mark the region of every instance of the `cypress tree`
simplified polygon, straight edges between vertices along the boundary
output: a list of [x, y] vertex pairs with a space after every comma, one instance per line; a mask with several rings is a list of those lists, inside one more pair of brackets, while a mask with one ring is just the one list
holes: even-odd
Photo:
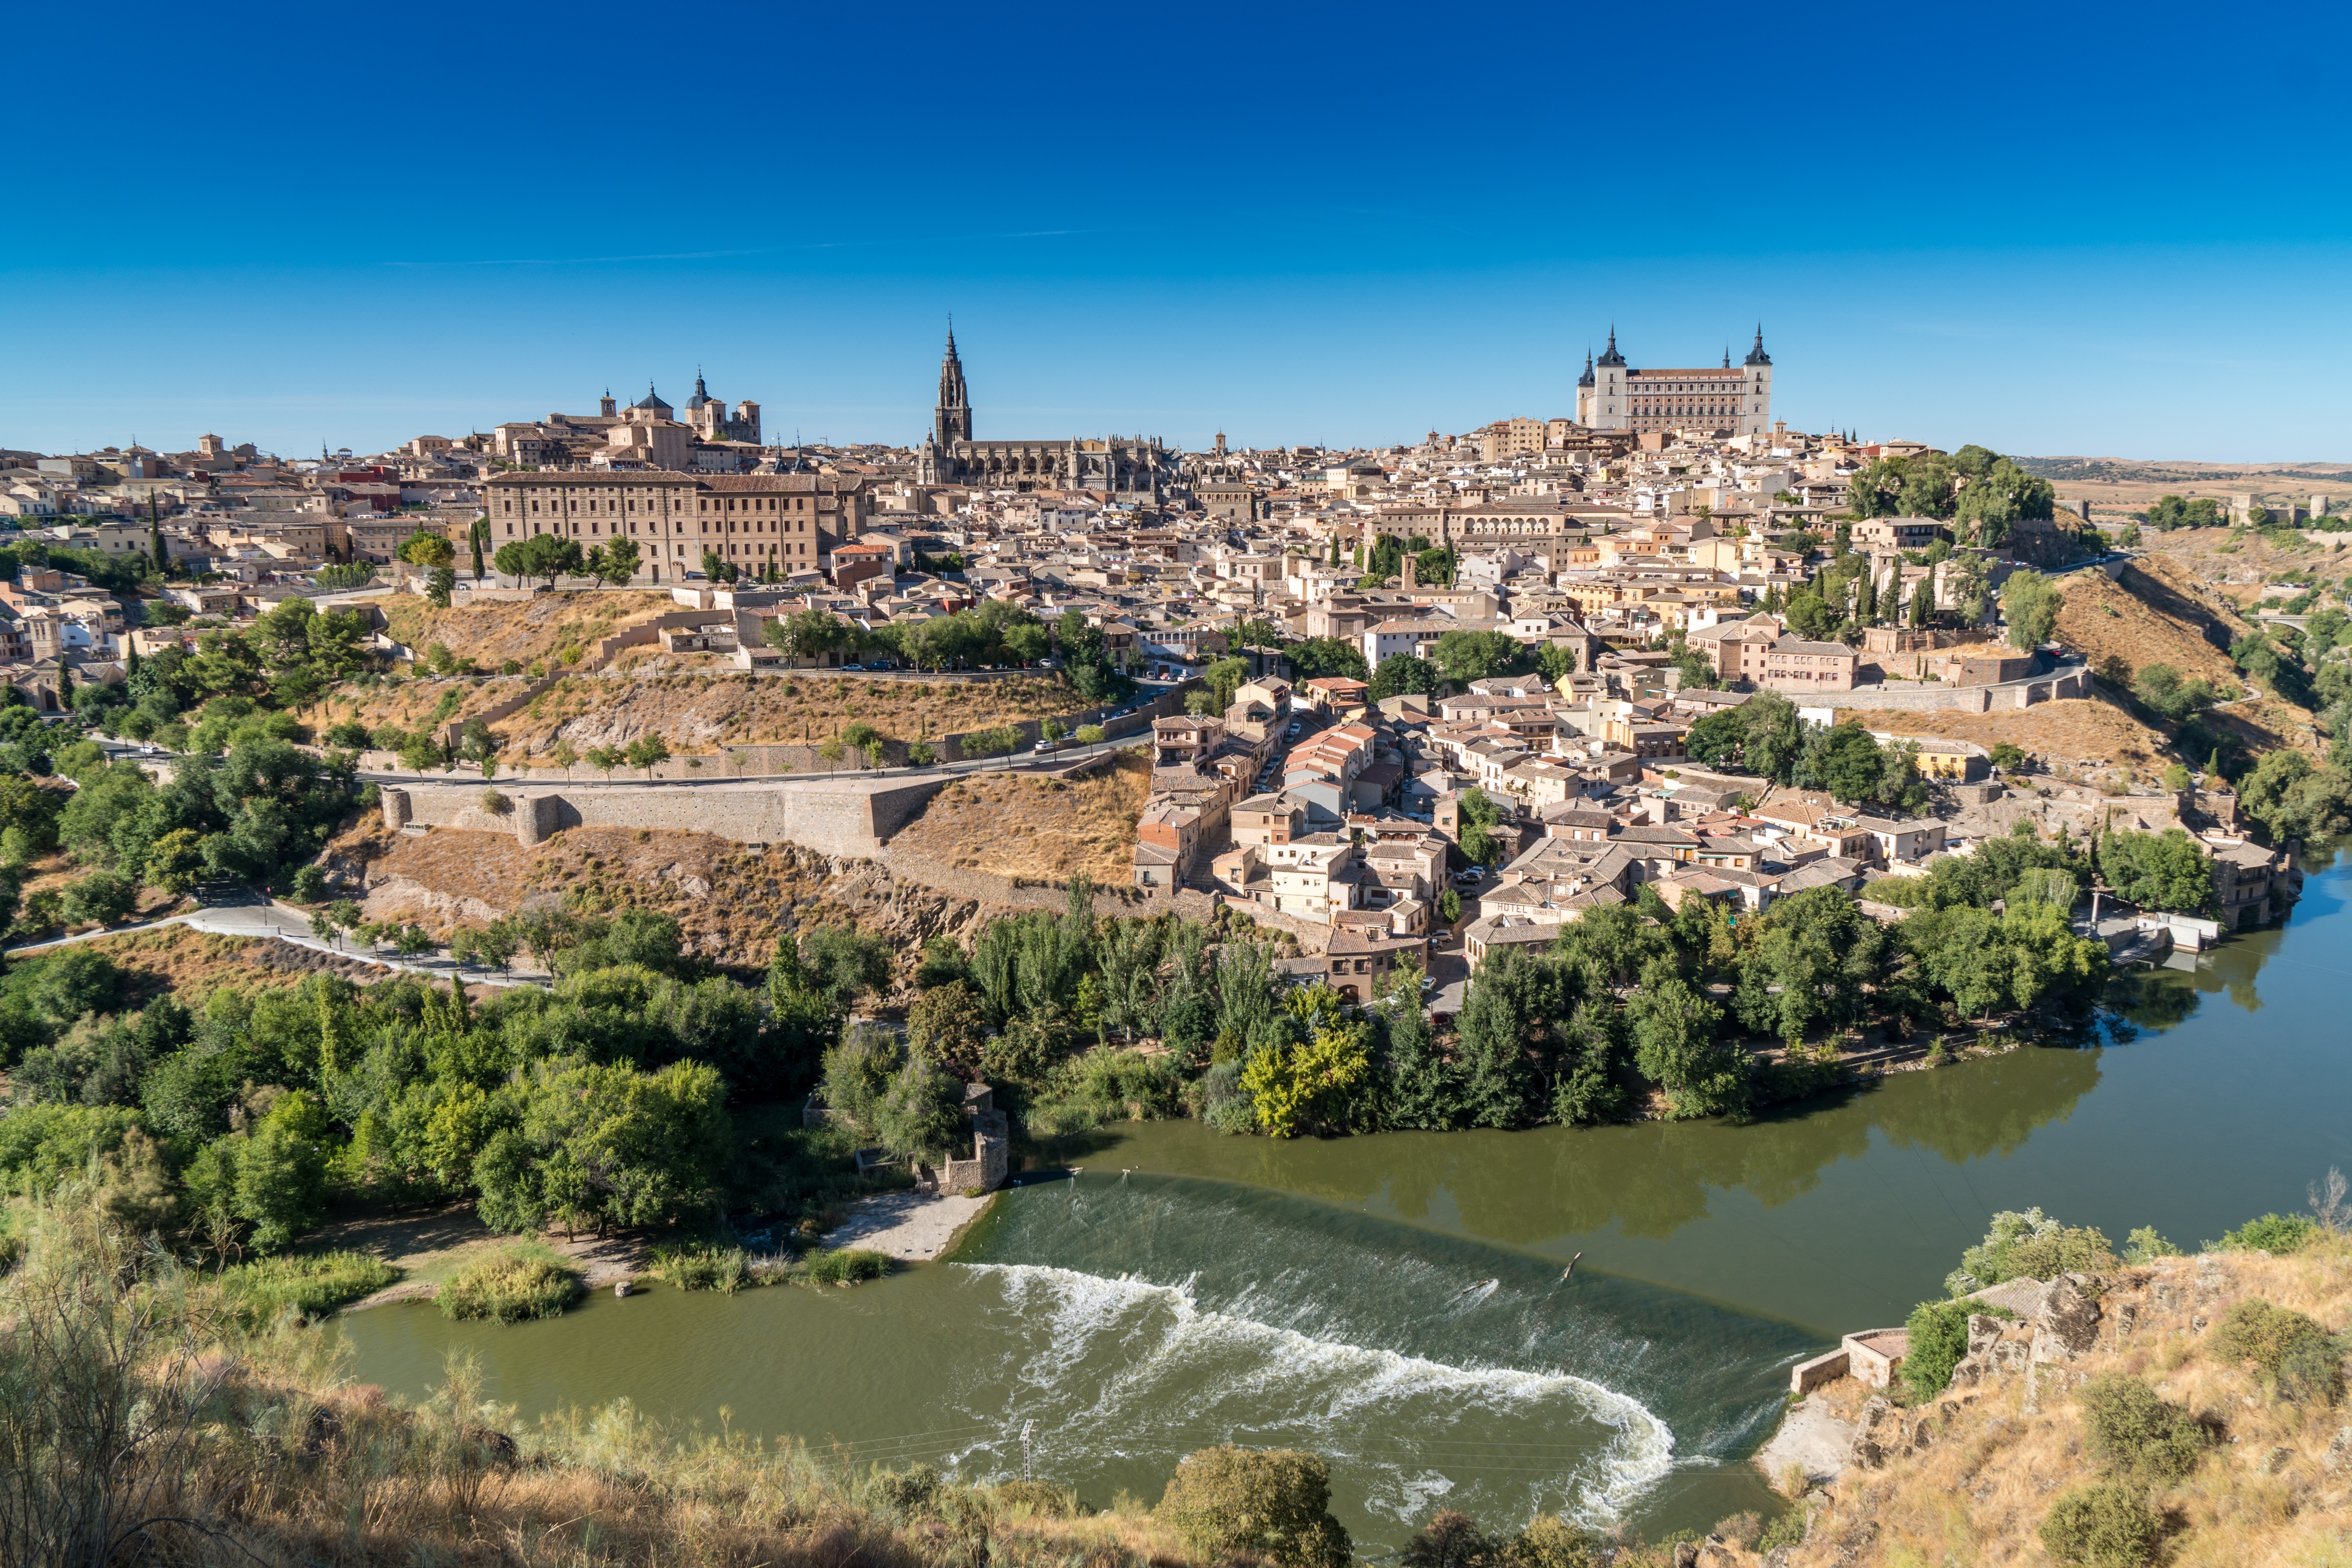
[[1933, 573], [1931, 568], [1928, 575], [1918, 582], [1914, 590], [1910, 608], [1909, 624], [1914, 628], [1925, 628], [1928, 623], [1933, 595]]

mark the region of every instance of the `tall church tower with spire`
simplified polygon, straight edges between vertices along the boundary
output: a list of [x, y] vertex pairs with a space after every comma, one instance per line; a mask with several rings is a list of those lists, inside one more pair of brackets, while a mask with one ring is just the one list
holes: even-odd
[[954, 442], [973, 440], [971, 414], [967, 385], [950, 325], [940, 371], [933, 439], [938, 447], [950, 449]]

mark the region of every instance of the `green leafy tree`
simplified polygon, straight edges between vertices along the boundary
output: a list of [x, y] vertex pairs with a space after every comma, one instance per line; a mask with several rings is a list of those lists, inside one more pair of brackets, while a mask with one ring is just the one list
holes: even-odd
[[2063, 597], [2055, 583], [2032, 569], [2020, 569], [2012, 573], [2001, 587], [2001, 606], [2011, 647], [2029, 653], [2048, 640], [2054, 629], [2056, 617]]
[[333, 1126], [326, 1110], [307, 1092], [296, 1090], [279, 1096], [243, 1143], [236, 1163], [235, 1213], [252, 1225], [254, 1245], [266, 1252], [280, 1249], [323, 1219]]
[[456, 551], [450, 541], [442, 533], [420, 528], [403, 542], [397, 552], [401, 561], [428, 569], [451, 567], [456, 560]]
[[642, 552], [638, 542], [633, 538], [615, 536], [592, 552], [586, 563], [589, 574], [600, 582], [615, 586], [625, 585], [633, 580], [641, 568]]
[[2144, 908], [2212, 914], [2219, 910], [2212, 863], [2202, 846], [2183, 830], [2175, 828], [2158, 833], [2107, 832], [2097, 840], [2098, 870], [2119, 899]]
[[1395, 654], [1382, 660], [1373, 673], [1369, 689], [1370, 699], [1375, 702], [1401, 695], [1428, 695], [1435, 693], [1441, 679], [1437, 667], [1415, 655]]
[[2352, 830], [2352, 778], [2332, 764], [2315, 766], [2301, 751], [2282, 746], [2264, 754], [2238, 784], [2242, 808], [2261, 825], [2274, 842], [2334, 838]]
[[1673, 1117], [1713, 1116], [1737, 1108], [1741, 1101], [1747, 1052], [1717, 1040], [1723, 1011], [1678, 976], [1662, 967], [1648, 976], [1627, 1005], [1627, 1017], [1635, 1045], [1635, 1059], [1643, 1073], [1665, 1090]]
[[671, 753], [664, 738], [656, 732], [649, 732], [630, 742], [625, 748], [624, 758], [628, 765], [637, 768], [649, 779], [653, 768], [669, 758]]
[[1463, 1120], [1471, 1126], [1512, 1127], [1524, 1122], [1539, 1083], [1528, 1048], [1528, 981], [1538, 963], [1507, 948], [1492, 952], [1471, 980], [1457, 1024]]
[[1809, 889], [1779, 900], [1758, 921], [1756, 943], [1741, 968], [1734, 1003], [1743, 1024], [1750, 1029], [1777, 1035], [1791, 1047], [1803, 1044], [1809, 1032], [1818, 1028], [1840, 1029], [1860, 1021], [1865, 1010], [1865, 987], [1880, 974], [1887, 938], [1876, 922], [1861, 912], [1850, 895], [1836, 888]]

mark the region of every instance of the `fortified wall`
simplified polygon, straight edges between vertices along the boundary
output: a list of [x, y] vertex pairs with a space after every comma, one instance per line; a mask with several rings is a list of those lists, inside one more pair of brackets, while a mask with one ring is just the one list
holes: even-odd
[[1990, 712], [2021, 710], [2047, 701], [2087, 698], [2093, 694], [2092, 676], [2087, 667], [2077, 664], [2045, 676], [1995, 685], [1969, 686], [1932, 683], [1915, 684], [1892, 682], [1877, 686], [1858, 686], [1850, 690], [1822, 695], [1822, 705], [1843, 708], [1919, 711]]
[[649, 828], [707, 833], [744, 844], [793, 843], [843, 857], [872, 857], [950, 776], [912, 779], [741, 783], [693, 787], [604, 785], [568, 792], [559, 787], [425, 784], [380, 786], [384, 825], [395, 830], [416, 826], [512, 833], [521, 845], [537, 845], [557, 831], [576, 826]]

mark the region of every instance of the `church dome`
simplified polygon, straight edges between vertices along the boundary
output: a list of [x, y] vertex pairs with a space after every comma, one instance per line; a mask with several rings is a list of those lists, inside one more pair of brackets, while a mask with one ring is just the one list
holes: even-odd
[[649, 382], [648, 392], [645, 398], [631, 406], [635, 409], [667, 415], [673, 412], [672, 406], [661, 399]]
[[702, 374], [698, 370], [694, 393], [687, 405], [689, 410], [698, 410], [706, 406], [712, 401], [707, 393]]

